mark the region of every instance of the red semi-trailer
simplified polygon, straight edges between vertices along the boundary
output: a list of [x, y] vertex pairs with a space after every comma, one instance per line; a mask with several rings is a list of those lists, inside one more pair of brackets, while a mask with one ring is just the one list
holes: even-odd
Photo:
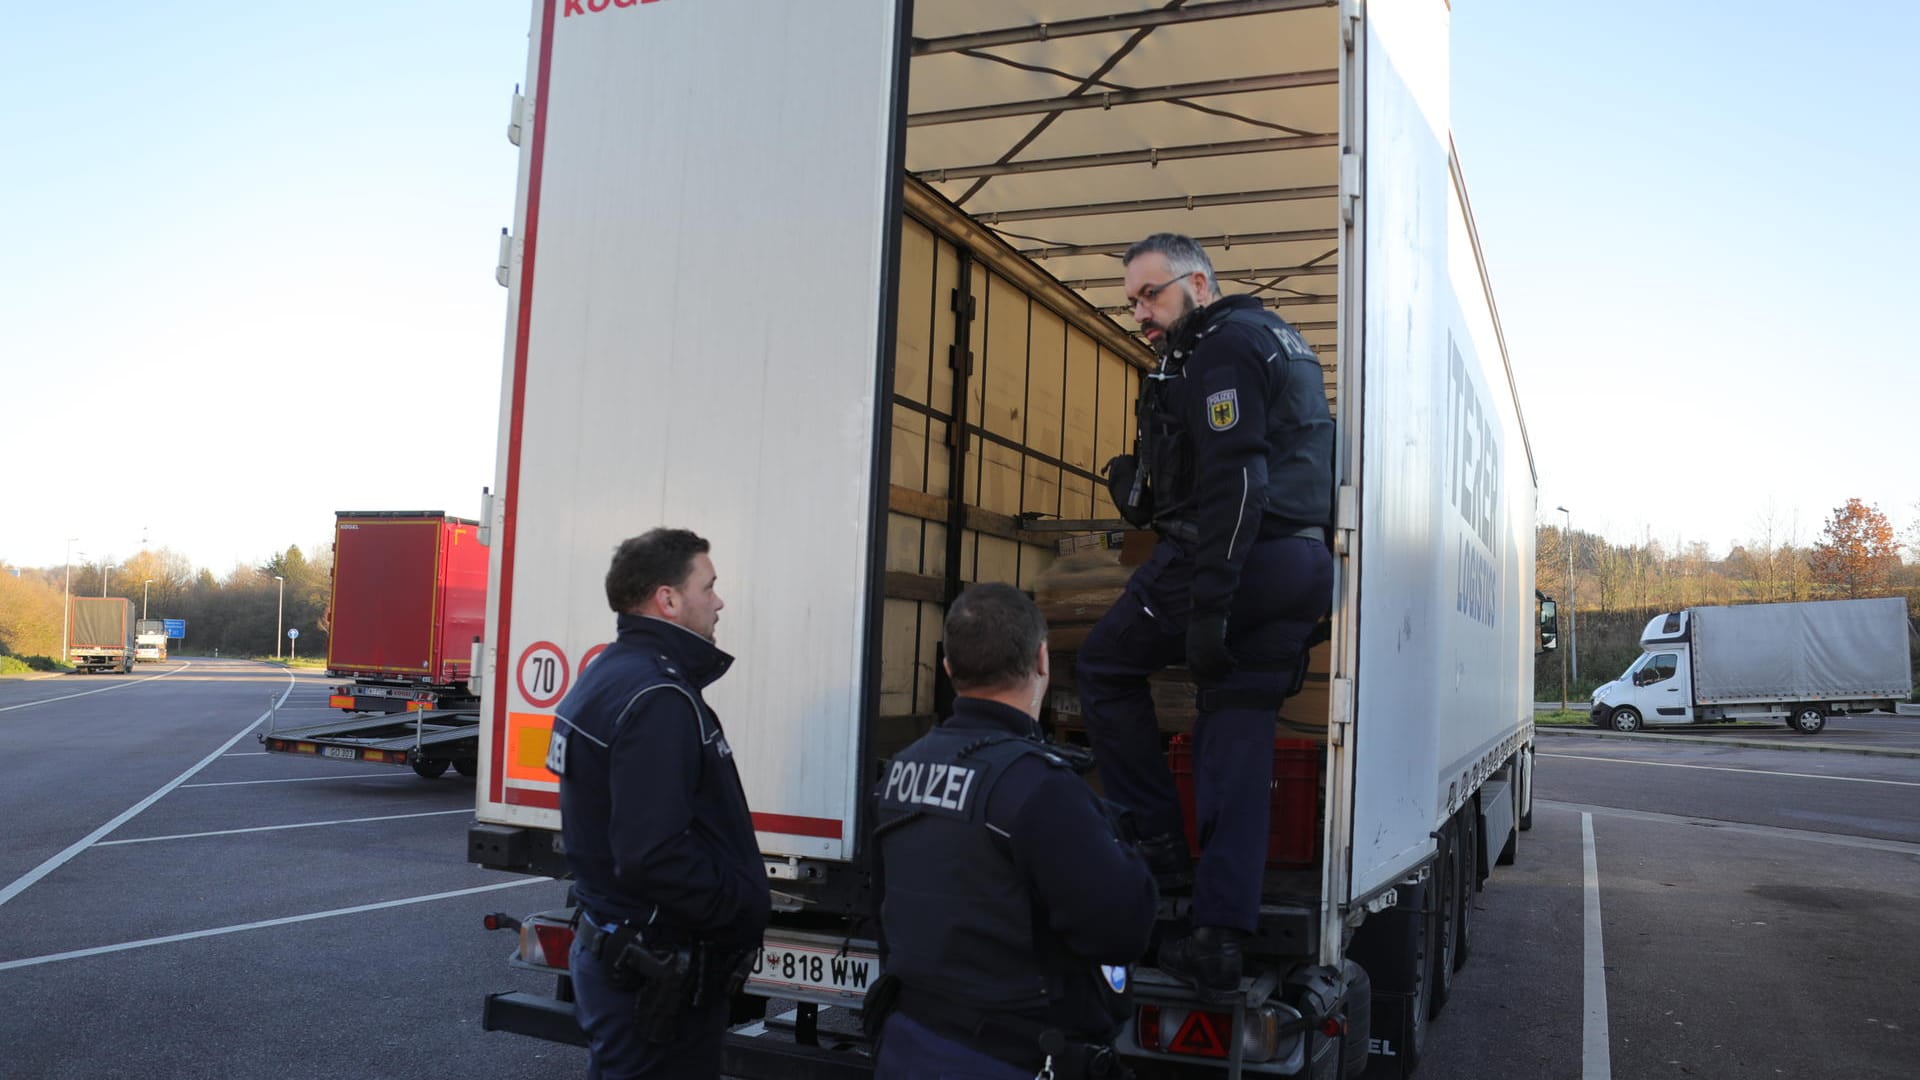
[[465, 776], [474, 774], [479, 699], [468, 684], [475, 647], [485, 621], [487, 554], [479, 540], [476, 522], [438, 512], [339, 511], [337, 516], [329, 623], [328, 675], [348, 681], [332, 686], [329, 703], [348, 717], [286, 730], [274, 724], [260, 739], [268, 751], [309, 754], [339, 759], [410, 766], [423, 777], [436, 778], [452, 767]]
[[474, 697], [465, 684], [471, 671], [473, 642], [481, 636], [485, 616], [487, 553], [476, 537], [477, 523], [438, 512], [342, 512], [337, 513], [327, 673], [353, 682], [335, 687], [330, 703], [343, 710], [392, 712], [473, 704]]

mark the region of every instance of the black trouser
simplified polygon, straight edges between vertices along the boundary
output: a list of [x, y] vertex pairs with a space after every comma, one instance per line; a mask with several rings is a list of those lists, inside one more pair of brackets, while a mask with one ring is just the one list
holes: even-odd
[[[1197, 830], [1201, 848], [1193, 905], [1194, 924], [1252, 931], [1256, 923], [1268, 840], [1274, 738], [1279, 705], [1289, 690], [1307, 638], [1330, 608], [1332, 581], [1332, 555], [1319, 537], [1285, 537], [1258, 541], [1250, 551], [1230, 611], [1226, 640], [1237, 667], [1221, 681], [1198, 681], [1199, 709], [1193, 744]], [[1143, 836], [1178, 833], [1184, 826], [1176, 788], [1163, 752], [1147, 678], [1162, 669], [1183, 662], [1194, 564], [1186, 546], [1164, 537], [1149, 560], [1134, 572], [1121, 599], [1094, 628], [1079, 653], [1076, 680], [1106, 794], [1135, 812]]]

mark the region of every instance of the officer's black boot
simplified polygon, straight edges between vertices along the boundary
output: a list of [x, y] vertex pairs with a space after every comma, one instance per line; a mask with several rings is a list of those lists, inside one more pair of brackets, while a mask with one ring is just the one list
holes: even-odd
[[1190, 892], [1194, 883], [1193, 861], [1184, 835], [1179, 831], [1141, 840], [1138, 846], [1149, 867], [1161, 895], [1182, 894]]
[[1249, 935], [1243, 931], [1223, 927], [1197, 926], [1192, 936], [1165, 943], [1158, 952], [1159, 967], [1166, 972], [1194, 984], [1203, 996], [1230, 997], [1237, 992], [1244, 965], [1243, 944]]

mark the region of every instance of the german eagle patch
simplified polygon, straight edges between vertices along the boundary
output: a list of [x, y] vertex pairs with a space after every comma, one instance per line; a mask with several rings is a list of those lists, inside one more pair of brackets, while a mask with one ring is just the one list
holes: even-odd
[[1235, 426], [1238, 420], [1237, 399], [1237, 389], [1228, 389], [1208, 396], [1206, 401], [1209, 426], [1215, 431], [1226, 431]]

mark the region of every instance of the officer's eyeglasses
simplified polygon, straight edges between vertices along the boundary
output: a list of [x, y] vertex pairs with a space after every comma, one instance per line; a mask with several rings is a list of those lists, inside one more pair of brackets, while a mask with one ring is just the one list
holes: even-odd
[[1178, 275], [1159, 284], [1143, 286], [1132, 302], [1131, 310], [1136, 312], [1144, 305], [1150, 304], [1167, 288], [1184, 279], [1188, 275]]

